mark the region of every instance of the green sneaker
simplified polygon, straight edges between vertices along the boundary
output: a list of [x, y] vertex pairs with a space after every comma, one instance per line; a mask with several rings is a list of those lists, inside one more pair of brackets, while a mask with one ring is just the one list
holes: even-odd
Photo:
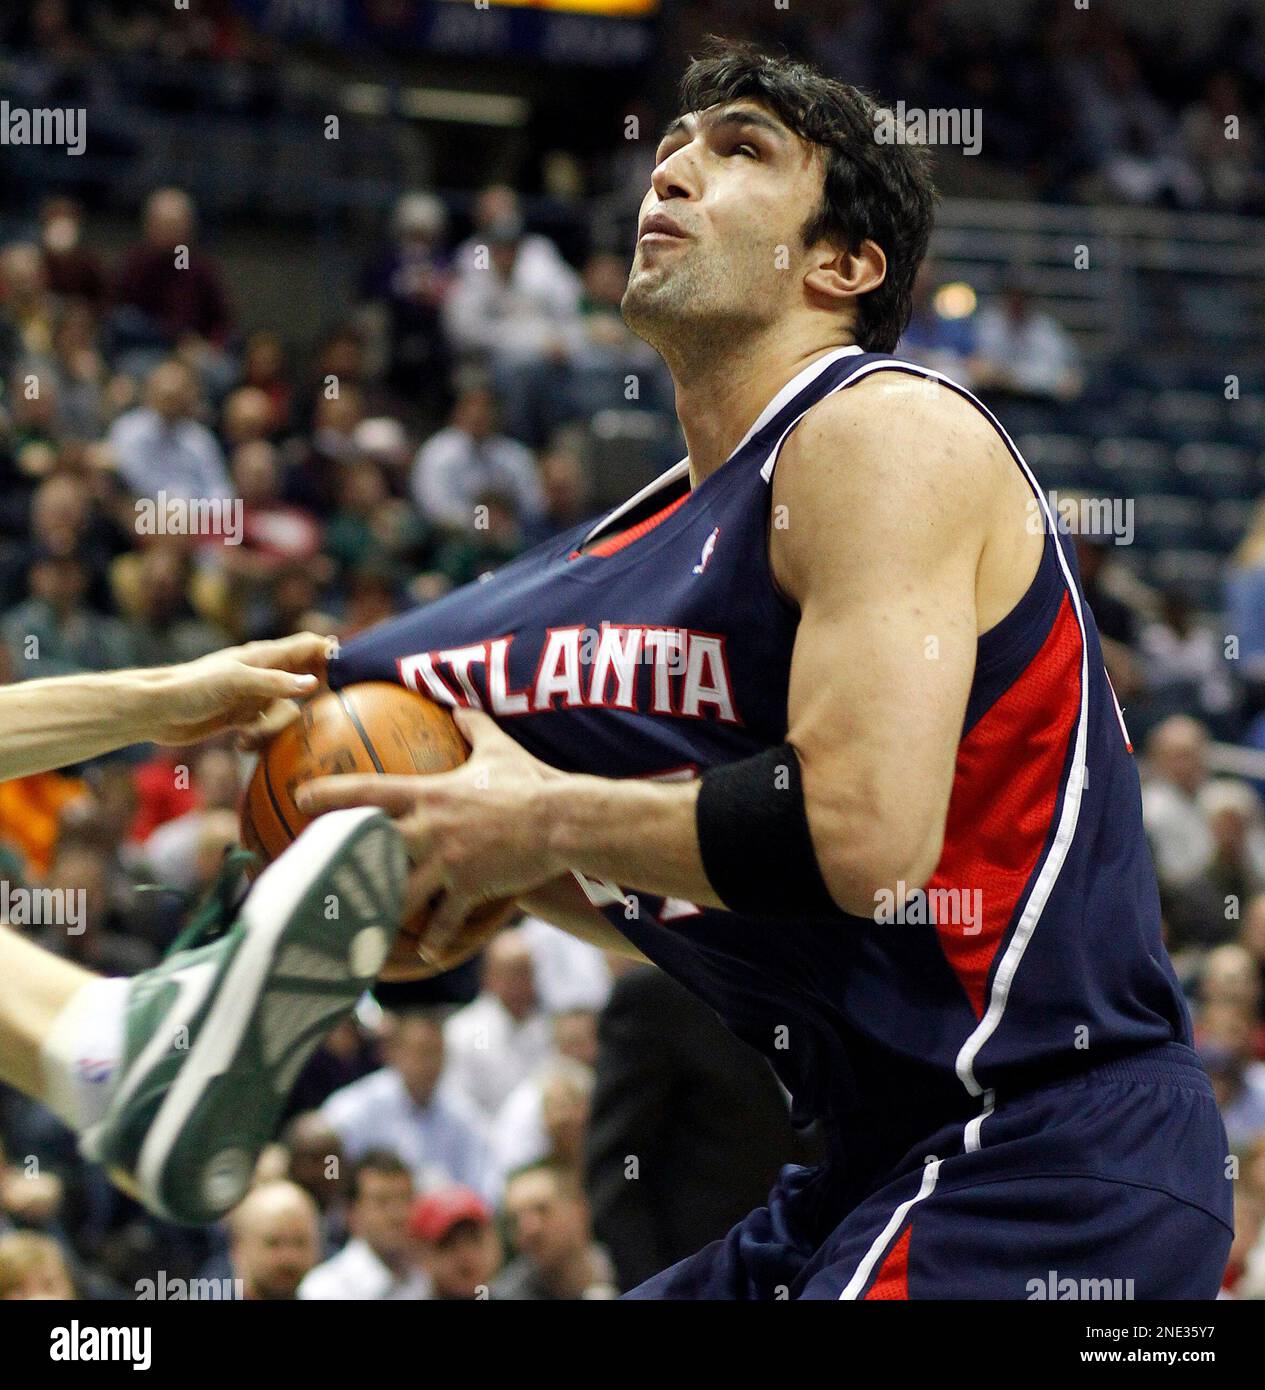
[[260, 875], [233, 917], [230, 895], [245, 852], [230, 856], [210, 897], [160, 965], [134, 978], [128, 995], [124, 1062], [105, 1117], [80, 1141], [84, 1155], [101, 1164], [156, 1215], [185, 1224], [211, 1223], [236, 1204], [248, 1188], [259, 1152], [271, 1140], [279, 1113], [299, 1072], [322, 1038], [351, 1011], [382, 966], [398, 928], [406, 867], [405, 845], [392, 822], [375, 808], [355, 808], [322, 815]]

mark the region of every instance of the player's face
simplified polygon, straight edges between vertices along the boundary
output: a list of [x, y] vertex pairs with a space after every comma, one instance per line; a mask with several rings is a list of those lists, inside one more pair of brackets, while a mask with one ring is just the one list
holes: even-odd
[[656, 152], [656, 167], [640, 213], [638, 242], [622, 305], [625, 319], [636, 333], [664, 351], [687, 325], [700, 325], [723, 335], [775, 322], [802, 293], [803, 227], [820, 204], [823, 172], [819, 151], [791, 131], [758, 102], [743, 99], [684, 116], [670, 125]]

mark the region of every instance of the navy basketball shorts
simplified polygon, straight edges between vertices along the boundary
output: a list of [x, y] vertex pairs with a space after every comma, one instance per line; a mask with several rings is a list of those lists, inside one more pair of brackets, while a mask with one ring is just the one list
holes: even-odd
[[1218, 1291], [1232, 1239], [1232, 1188], [1225, 1133], [1209, 1082], [1193, 1051], [1169, 1043], [1000, 1103], [980, 1124], [946, 1127], [907, 1155], [890, 1176], [823, 1234], [821, 1217], [831, 1180], [830, 1168], [784, 1167], [766, 1205], [751, 1214], [723, 1238], [640, 1285], [625, 1297], [656, 1299], [1213, 1299]]

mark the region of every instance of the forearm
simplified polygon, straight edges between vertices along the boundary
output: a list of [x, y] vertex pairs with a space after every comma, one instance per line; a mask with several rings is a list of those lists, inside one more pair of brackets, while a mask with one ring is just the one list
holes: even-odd
[[145, 740], [151, 735], [155, 696], [171, 678], [166, 671], [154, 669], [44, 679], [0, 687], [0, 781], [25, 776], [78, 762]]
[[543, 790], [539, 810], [555, 860], [590, 877], [609, 879], [627, 890], [686, 900], [700, 906], [724, 908], [703, 870], [695, 818], [699, 782], [662, 782], [638, 778], [616, 779], [574, 774], [550, 781]]
[[526, 912], [601, 950], [639, 961], [647, 960], [606, 918], [588, 899], [573, 875], [568, 873], [519, 898], [519, 906]]

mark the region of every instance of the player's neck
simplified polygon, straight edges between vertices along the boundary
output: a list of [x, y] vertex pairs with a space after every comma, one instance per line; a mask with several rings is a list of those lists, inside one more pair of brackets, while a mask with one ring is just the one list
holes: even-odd
[[769, 402], [795, 376], [814, 361], [843, 344], [787, 342], [783, 333], [778, 343], [763, 338], [745, 343], [731, 353], [713, 355], [695, 371], [686, 363], [673, 367], [676, 411], [687, 445], [692, 486], [696, 486], [728, 459]]

